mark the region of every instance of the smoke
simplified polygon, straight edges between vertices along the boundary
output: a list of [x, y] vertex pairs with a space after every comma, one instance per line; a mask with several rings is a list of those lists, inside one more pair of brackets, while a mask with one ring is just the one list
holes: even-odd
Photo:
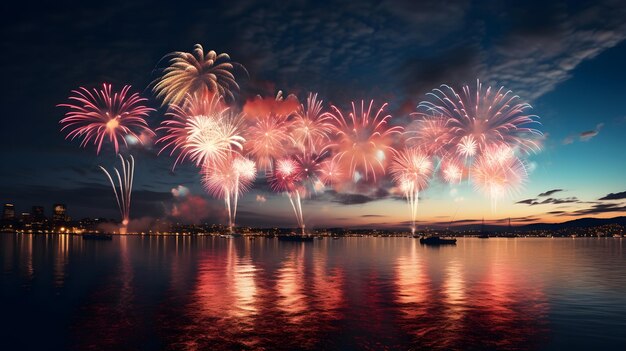
[[[131, 219], [128, 225], [127, 233], [136, 233], [147, 232], [151, 230], [154, 232], [157, 231], [165, 231], [169, 230], [169, 224], [161, 220], [151, 217], [144, 217], [136, 219]], [[102, 232], [111, 233], [115, 233], [119, 232], [121, 224], [116, 223], [102, 223], [98, 225], [97, 229]]]
[[178, 185], [177, 187], [171, 189], [171, 191], [172, 195], [176, 198], [182, 198], [187, 196], [190, 192], [188, 188], [182, 185]]
[[246, 101], [242, 111], [248, 116], [265, 116], [272, 115], [287, 116], [293, 114], [298, 109], [300, 104], [294, 95], [289, 95], [285, 100], [271, 98], [262, 98], [258, 96], [254, 99]]

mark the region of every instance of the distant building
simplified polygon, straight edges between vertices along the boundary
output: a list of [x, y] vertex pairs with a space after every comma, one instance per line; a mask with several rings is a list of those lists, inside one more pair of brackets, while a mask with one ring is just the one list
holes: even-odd
[[53, 213], [52, 220], [55, 222], [66, 222], [67, 220], [66, 205], [64, 204], [54, 204], [53, 207]]
[[15, 209], [13, 204], [8, 203], [4, 205], [3, 212], [2, 220], [5, 221], [14, 221], [15, 219]]
[[32, 220], [36, 222], [41, 221], [43, 221], [45, 218], [44, 207], [42, 206], [32, 206], [31, 214], [32, 218]]

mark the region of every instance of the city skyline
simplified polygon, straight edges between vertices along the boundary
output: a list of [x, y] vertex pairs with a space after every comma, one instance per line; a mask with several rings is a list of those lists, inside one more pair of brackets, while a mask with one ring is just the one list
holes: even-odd
[[[429, 26], [402, 13], [409, 3], [379, 4], [380, 15], [366, 20], [358, 16], [365, 10], [357, 5], [307, 22], [307, 15], [320, 10], [306, 5], [299, 16], [292, 15], [293, 9], [268, 8], [249, 3], [224, 11], [224, 4], [215, 4], [211, 10], [227, 13], [216, 20], [217, 33], [202, 25], [207, 12], [195, 14], [182, 25], [175, 14], [161, 15], [154, 10], [134, 11], [141, 3], [117, 10], [77, 8], [82, 22], [58, 22], [63, 9], [39, 9], [26, 21], [18, 15], [3, 25], [5, 52], [24, 51], [33, 36], [43, 36], [56, 47], [47, 47], [55, 73], [37, 67], [30, 57], [16, 63], [6, 57], [1, 60], [5, 72], [17, 65], [17, 72], [34, 70], [14, 81], [13, 87], [2, 96], [12, 117], [3, 131], [1, 152], [5, 169], [0, 180], [0, 201], [15, 203], [18, 208], [28, 208], [36, 203], [65, 203], [76, 212], [75, 218], [90, 216], [118, 218], [113, 196], [98, 166], [113, 167], [117, 162], [109, 145], [100, 156], [64, 141], [58, 130], [63, 111], [56, 107], [78, 84], [96, 88], [102, 80], [118, 86], [129, 83], [158, 110], [147, 119], [154, 130], [165, 117], [164, 110], [148, 87], [164, 54], [174, 51], [190, 51], [197, 42], [218, 52], [227, 52], [250, 71], [238, 97], [240, 106], [255, 95], [274, 96], [277, 90], [295, 94], [304, 102], [309, 91], [317, 91], [326, 102], [344, 106], [354, 99], [389, 101], [393, 119], [406, 121], [429, 91], [444, 83], [458, 88], [463, 84], [473, 85], [476, 79], [512, 90], [532, 105], [541, 122], [545, 138], [541, 152], [528, 158], [529, 180], [520, 192], [500, 202], [494, 212], [488, 199], [474, 192], [469, 183], [451, 186], [435, 180], [420, 196], [417, 219], [419, 225], [437, 222], [512, 218], [513, 223], [558, 222], [585, 217], [608, 218], [626, 214], [626, 185], [623, 181], [626, 168], [620, 153], [626, 144], [621, 135], [626, 127], [626, 114], [620, 101], [626, 92], [621, 64], [626, 57], [626, 26], [620, 21], [624, 9], [608, 1], [588, 6], [573, 4], [563, 7], [532, 3], [515, 7], [484, 9], [459, 2], [443, 8], [432, 5]], [[131, 220], [175, 217], [185, 221], [227, 223], [223, 202], [204, 193], [195, 165], [184, 163], [171, 172], [173, 158], [157, 154], [159, 147], [130, 146], [129, 152], [138, 158]], [[342, 193], [328, 189], [303, 202], [306, 226], [394, 226], [410, 220], [403, 196], [391, 192], [390, 176], [380, 182], [380, 191]], [[264, 226], [296, 226], [287, 198], [270, 192], [266, 180], [258, 177], [251, 190], [239, 200], [238, 225]], [[112, 29], [110, 42], [92, 43], [89, 36], [102, 35], [103, 29], [91, 20], [96, 18], [117, 18], [120, 26]], [[267, 31], [257, 25], [265, 21], [283, 23], [283, 31]], [[459, 19], [428, 38], [430, 25], [448, 24], [452, 15]], [[341, 21], [349, 28], [335, 33], [330, 23]], [[180, 30], [172, 34], [167, 20], [179, 23]], [[318, 45], [327, 53], [323, 60], [313, 53]], [[450, 40], [463, 30], [469, 33], [464, 40]], [[289, 30], [298, 30], [299, 40], [292, 39]], [[246, 36], [248, 28], [256, 28], [255, 37]], [[602, 21], [589, 17], [600, 12]], [[161, 40], [146, 40], [155, 33]], [[525, 21], [531, 13], [539, 19]], [[410, 39], [398, 34], [410, 31]], [[44, 71], [51, 79], [40, 80]], [[486, 10], [478, 15], [470, 10]], [[44, 31], [49, 24], [56, 30]], [[418, 48], [408, 45], [419, 41]]]

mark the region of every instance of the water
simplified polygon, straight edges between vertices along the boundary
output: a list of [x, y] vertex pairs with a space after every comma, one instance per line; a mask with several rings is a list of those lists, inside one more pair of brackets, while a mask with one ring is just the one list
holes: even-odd
[[78, 237], [62, 235], [25, 235], [0, 234], [2, 278], [0, 349], [194, 350], [249, 349], [372, 349], [540, 349], [626, 349], [626, 281], [625, 240], [616, 238], [460, 239], [457, 245], [435, 248], [422, 246], [412, 238], [352, 238], [316, 240], [312, 243], [279, 242], [275, 239], [228, 239], [208, 237], [115, 237], [112, 242], [86, 241]]

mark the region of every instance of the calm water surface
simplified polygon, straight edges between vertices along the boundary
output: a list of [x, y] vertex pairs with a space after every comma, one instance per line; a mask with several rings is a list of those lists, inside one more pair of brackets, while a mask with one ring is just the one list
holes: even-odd
[[421, 246], [417, 240], [409, 238], [354, 238], [316, 240], [312, 243], [279, 242], [275, 239], [228, 239], [208, 237], [116, 237], [110, 242], [95, 242], [68, 235], [25, 235], [0, 234], [1, 278], [1, 349], [150, 350], [297, 349], [443, 349], [537, 349], [626, 350], [626, 240], [613, 238], [591, 239], [459, 239], [457, 246], [434, 248]]

